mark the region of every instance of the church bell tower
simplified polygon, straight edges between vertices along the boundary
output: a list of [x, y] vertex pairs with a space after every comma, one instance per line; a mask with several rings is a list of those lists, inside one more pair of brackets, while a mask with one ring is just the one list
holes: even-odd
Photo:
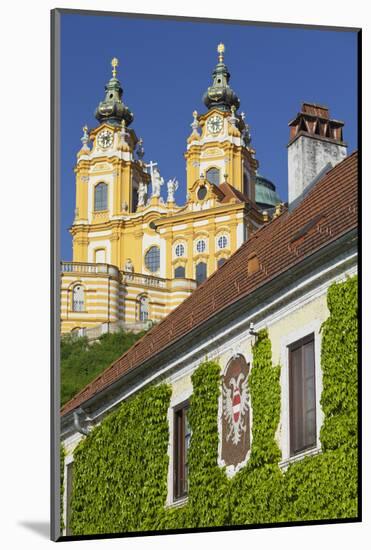
[[244, 113], [239, 114], [240, 100], [229, 84], [230, 74], [224, 62], [224, 56], [225, 48], [224, 44], [219, 44], [217, 49], [218, 53], [218, 62], [212, 74], [212, 83], [206, 91], [203, 97], [203, 101], [208, 110], [203, 114], [193, 113], [192, 132], [188, 139], [185, 156], [187, 165], [187, 190], [190, 194], [194, 189], [197, 181], [204, 179], [216, 185], [227, 182], [251, 201], [255, 202], [255, 180], [258, 163], [255, 157], [255, 151], [251, 146], [251, 139]]
[[121, 237], [125, 218], [136, 212], [138, 204], [138, 190], [141, 185], [148, 185], [150, 177], [147, 173], [142, 159], [144, 154], [142, 143], [130, 126], [135, 116], [122, 100], [123, 90], [117, 75], [118, 60], [114, 58], [111, 63], [112, 67], [112, 76], [105, 87], [105, 96], [94, 112], [99, 125], [93, 129], [83, 128], [82, 147], [77, 155], [77, 163], [75, 168], [76, 180], [76, 204], [75, 217], [71, 230], [73, 238], [73, 262], [93, 262], [106, 263], [123, 266], [124, 251]]

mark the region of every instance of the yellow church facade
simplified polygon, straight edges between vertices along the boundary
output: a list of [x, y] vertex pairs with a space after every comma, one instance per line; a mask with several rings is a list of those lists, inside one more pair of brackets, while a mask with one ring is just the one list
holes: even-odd
[[61, 333], [73, 331], [100, 333], [118, 328], [136, 329], [160, 320], [176, 307], [238, 249], [245, 240], [268, 219], [261, 214], [255, 203], [255, 184], [258, 164], [243, 113], [238, 114], [239, 100], [228, 84], [230, 76], [224, 61], [224, 45], [218, 45], [218, 63], [213, 73], [213, 81], [203, 98], [208, 111], [202, 114], [194, 113], [185, 153], [187, 197], [184, 205], [177, 205], [175, 195], [179, 185], [176, 179], [164, 182], [156, 162], [145, 163], [142, 141], [130, 127], [134, 116], [122, 100], [123, 89], [117, 78], [117, 59], [112, 60], [113, 74], [105, 88], [105, 96], [94, 113], [99, 123], [95, 129], [84, 128], [75, 168], [76, 180], [76, 205], [74, 221], [70, 230], [73, 238], [73, 261], [61, 263]]

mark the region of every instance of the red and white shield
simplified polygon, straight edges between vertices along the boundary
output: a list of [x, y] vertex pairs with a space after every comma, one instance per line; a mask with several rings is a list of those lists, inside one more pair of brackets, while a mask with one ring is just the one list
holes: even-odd
[[236, 390], [234, 393], [232, 402], [233, 418], [234, 423], [238, 423], [240, 418], [241, 408], [241, 396], [239, 390]]

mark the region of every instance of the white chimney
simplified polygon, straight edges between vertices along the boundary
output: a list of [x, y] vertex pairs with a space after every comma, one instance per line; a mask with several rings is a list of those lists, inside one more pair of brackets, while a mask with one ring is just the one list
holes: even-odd
[[288, 200], [289, 204], [300, 201], [305, 191], [318, 177], [343, 160], [347, 155], [347, 145], [343, 141], [342, 130], [344, 123], [340, 121], [330, 119], [328, 107], [303, 102], [301, 111], [294, 120], [289, 123], [290, 131], [290, 140], [288, 146]]

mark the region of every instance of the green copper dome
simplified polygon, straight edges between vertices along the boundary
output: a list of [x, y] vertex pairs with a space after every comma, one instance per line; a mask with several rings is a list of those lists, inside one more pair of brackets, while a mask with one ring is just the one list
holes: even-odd
[[282, 202], [279, 196], [276, 191], [275, 185], [269, 180], [259, 174], [256, 175], [255, 196], [255, 201], [258, 207], [262, 209], [267, 209], [275, 207], [276, 204]]
[[118, 60], [114, 58], [111, 63], [113, 69], [112, 70], [113, 75], [105, 87], [105, 96], [104, 100], [100, 102], [95, 112], [96, 119], [101, 123], [106, 122], [113, 125], [120, 125], [124, 119], [127, 127], [133, 120], [133, 114], [122, 101], [123, 90], [119, 81], [116, 77], [117, 72], [116, 68], [118, 64]]
[[209, 110], [217, 108], [223, 111], [230, 111], [232, 106], [236, 106], [236, 110], [240, 107], [240, 102], [238, 97], [229, 85], [230, 74], [224, 62], [224, 55], [225, 48], [223, 44], [218, 44], [219, 62], [212, 74], [213, 80], [213, 84], [208, 88], [203, 97], [203, 102]]

